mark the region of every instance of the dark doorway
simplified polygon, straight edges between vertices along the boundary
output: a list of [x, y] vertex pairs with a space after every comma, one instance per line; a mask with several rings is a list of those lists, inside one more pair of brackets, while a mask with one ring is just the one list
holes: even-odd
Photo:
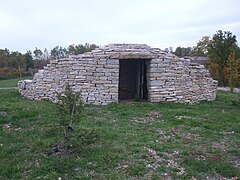
[[119, 100], [129, 100], [133, 99], [138, 100], [147, 100], [147, 96], [148, 92], [147, 87], [147, 80], [146, 73], [147, 75], [146, 61], [148, 60], [140, 59], [121, 59], [119, 65], [120, 63], [119, 78]]

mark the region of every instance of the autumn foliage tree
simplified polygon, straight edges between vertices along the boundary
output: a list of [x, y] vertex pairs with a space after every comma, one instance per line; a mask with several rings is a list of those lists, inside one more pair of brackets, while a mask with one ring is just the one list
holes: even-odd
[[233, 90], [233, 88], [236, 87], [240, 86], [240, 58], [237, 58], [234, 51], [232, 51], [229, 56], [228, 60], [229, 70], [229, 74], [228, 78], [229, 76], [228, 83], [229, 81], [229, 86], [231, 89], [232, 92]]
[[[231, 33], [233, 32], [218, 30], [212, 37], [208, 36], [204, 36], [198, 41], [196, 46], [192, 48], [190, 47], [186, 48], [182, 47], [177, 47], [174, 54], [180, 57], [189, 56], [203, 56], [208, 58], [208, 61], [204, 62], [204, 65], [208, 68], [213, 79], [218, 80], [219, 86], [240, 86], [236, 68], [238, 59], [240, 58], [240, 49], [237, 44], [236, 36]], [[233, 60], [230, 63], [229, 58]]]
[[0, 80], [4, 79], [13, 78], [19, 77], [23, 75], [28, 75], [28, 72], [30, 68], [33, 68], [33, 60], [31, 54], [31, 53], [29, 50], [27, 53], [23, 54], [19, 52], [15, 51], [11, 52], [7, 49], [0, 49]]
[[[232, 32], [226, 31], [222, 32], [220, 29], [216, 34], [214, 34], [212, 39], [209, 41], [208, 48], [208, 57], [210, 65], [210, 71], [215, 71], [217, 75], [218, 76], [214, 78], [217, 79], [220, 86], [225, 86], [229, 83], [227, 81], [225, 70], [227, 66], [228, 68], [228, 56], [229, 58], [231, 52], [238, 48], [237, 43], [236, 45], [237, 39], [236, 41], [236, 36], [231, 33]], [[217, 69], [212, 69], [213, 67]], [[213, 66], [211, 65], [216, 64]]]

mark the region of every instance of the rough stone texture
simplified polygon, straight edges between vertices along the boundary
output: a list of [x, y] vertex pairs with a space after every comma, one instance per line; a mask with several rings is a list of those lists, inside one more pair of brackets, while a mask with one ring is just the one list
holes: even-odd
[[172, 54], [163, 51], [157, 48], [152, 48], [143, 44], [111, 44], [83, 54], [57, 60], [52, 60], [43, 70], [39, 70], [34, 76], [33, 81], [19, 81], [19, 91], [26, 98], [38, 100], [47, 99], [52, 101], [56, 101], [56, 92], [62, 92], [66, 84], [69, 83], [75, 91], [81, 91], [83, 100], [85, 103], [90, 104], [105, 105], [112, 102], [118, 102], [119, 70], [119, 62], [122, 59], [147, 59], [147, 76], [148, 100], [151, 102], [170, 101], [182, 103], [195, 103], [204, 100], [210, 101], [215, 99], [216, 96], [217, 82], [210, 77], [209, 72], [203, 67], [205, 66], [195, 63], [191, 63], [189, 59], [179, 58]]

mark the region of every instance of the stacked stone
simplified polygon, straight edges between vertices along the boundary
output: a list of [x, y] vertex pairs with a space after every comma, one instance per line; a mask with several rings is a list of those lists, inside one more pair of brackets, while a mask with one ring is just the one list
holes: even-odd
[[118, 102], [119, 68], [119, 62], [123, 59], [146, 59], [147, 65], [147, 73], [148, 93], [149, 101], [151, 102], [170, 101], [184, 103], [195, 103], [204, 100], [214, 100], [216, 95], [217, 82], [212, 79], [202, 65], [190, 63], [190, 60], [183, 59], [179, 58], [172, 54], [141, 44], [111, 44], [83, 54], [57, 60], [52, 60], [43, 70], [39, 70], [34, 76], [33, 81], [19, 81], [19, 90], [21, 94], [27, 98], [38, 100], [47, 99], [52, 101], [56, 101], [56, 95], [64, 90], [67, 83], [71, 84], [74, 91], [81, 91], [83, 102], [90, 104], [104, 105], [113, 102]]
[[174, 102], [187, 103], [194, 103], [205, 100], [214, 100], [216, 96], [217, 81], [214, 81], [210, 76], [209, 72], [205, 69], [203, 65], [196, 64], [192, 63], [187, 59], [178, 58], [172, 55], [169, 55], [160, 59], [152, 59], [148, 73], [149, 81], [148, 80], [149, 86], [148, 84], [149, 90], [149, 97], [151, 102], [170, 101]]

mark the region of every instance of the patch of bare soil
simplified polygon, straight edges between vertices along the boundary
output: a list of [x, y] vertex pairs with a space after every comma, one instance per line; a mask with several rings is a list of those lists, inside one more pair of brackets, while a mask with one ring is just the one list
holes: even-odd
[[182, 167], [178, 161], [179, 161], [180, 153], [179, 151], [173, 151], [172, 153], [166, 152], [159, 154], [153, 149], [144, 147], [145, 151], [147, 151], [147, 154], [151, 160], [151, 161], [147, 163], [146, 167], [152, 171], [153, 171], [160, 167], [164, 167], [165, 170], [166, 168], [166, 172], [162, 173], [162, 177], [165, 179], [171, 179], [171, 174], [172, 172], [177, 173], [174, 175], [180, 176], [184, 174], [185, 174], [185, 168]]
[[165, 143], [172, 141], [178, 138], [178, 139], [180, 138], [181, 139], [183, 144], [186, 144], [192, 141], [197, 141], [201, 138], [200, 135], [191, 133], [190, 132], [188, 133], [183, 132], [178, 128], [174, 127], [170, 127], [170, 128], [167, 129], [169, 130], [157, 129], [157, 131], [159, 134], [159, 139], [156, 140], [156, 142], [160, 142]]
[[156, 119], [159, 118], [161, 115], [161, 113], [157, 111], [152, 111], [148, 113], [147, 116], [148, 117], [140, 118], [133, 118], [131, 121], [132, 124], [143, 124], [147, 123], [151, 124], [152, 123], [156, 123], [163, 122], [163, 120]]
[[14, 131], [18, 131], [23, 130], [21, 129], [23, 128], [12, 125], [12, 123], [6, 123], [8, 124], [3, 124], [3, 127], [2, 125], [3, 130]]
[[8, 114], [6, 112], [2, 111], [0, 111], [0, 116], [6, 116]]
[[75, 153], [79, 150], [77, 148], [73, 147], [66, 147], [65, 145], [61, 144], [57, 144], [55, 145], [50, 149], [46, 151], [45, 151], [44, 155], [49, 156], [54, 155], [61, 156], [70, 155]]
[[148, 117], [144, 118], [135, 118], [132, 120], [131, 121], [132, 124], [141, 124], [150, 123], [148, 124], [154, 123], [158, 123], [162, 122], [162, 120], [158, 120], [152, 117]]
[[229, 149], [228, 148], [225, 142], [223, 141], [219, 142], [212, 142], [212, 143], [211, 147], [218, 150], [225, 152]]
[[212, 159], [214, 161], [220, 161], [222, 160], [224, 156], [221, 154], [212, 154], [201, 152], [189, 152], [189, 156], [193, 157], [197, 160], [201, 160]]

